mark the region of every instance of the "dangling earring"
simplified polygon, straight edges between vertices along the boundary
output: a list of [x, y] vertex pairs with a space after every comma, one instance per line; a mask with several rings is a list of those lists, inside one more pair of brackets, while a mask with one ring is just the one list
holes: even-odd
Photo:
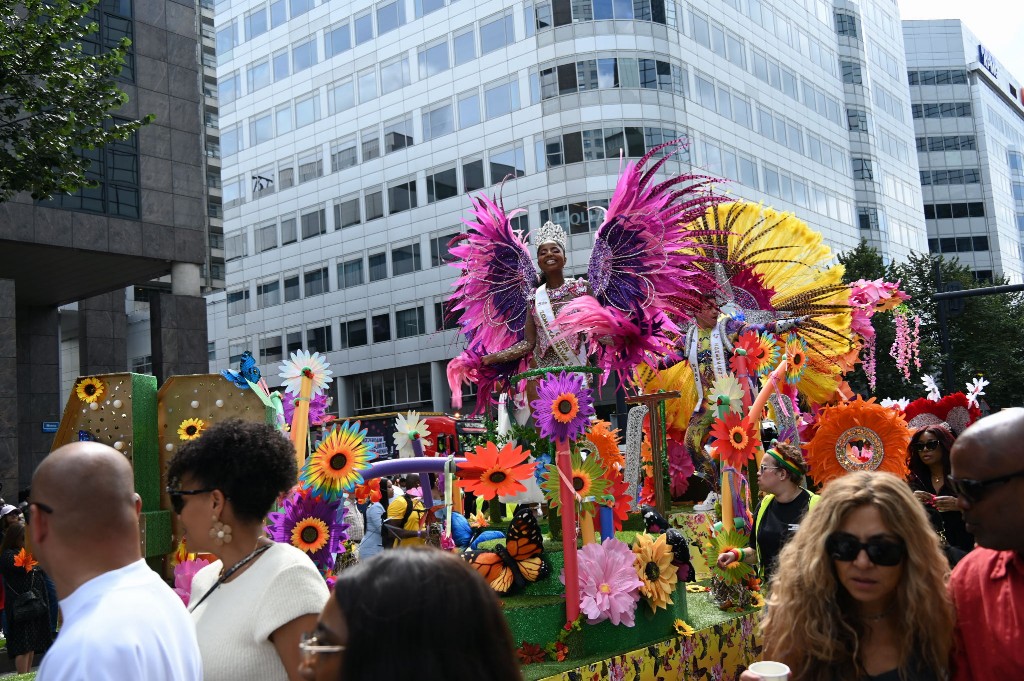
[[212, 518], [213, 523], [209, 533], [210, 538], [214, 541], [215, 545], [220, 546], [231, 542], [232, 538], [232, 529], [230, 525], [221, 522], [216, 514]]

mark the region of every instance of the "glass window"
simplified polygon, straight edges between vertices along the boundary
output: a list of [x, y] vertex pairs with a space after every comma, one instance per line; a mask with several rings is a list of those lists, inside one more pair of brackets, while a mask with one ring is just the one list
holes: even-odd
[[340, 288], [348, 288], [364, 284], [363, 258], [358, 258], [346, 261], [338, 265], [338, 278]]
[[347, 21], [328, 30], [325, 34], [325, 57], [329, 58], [342, 53], [350, 49], [352, 47], [350, 25]]
[[617, 64], [617, 60], [613, 58], [597, 59], [598, 79], [598, 88], [615, 88], [619, 87], [619, 81]]
[[460, 235], [457, 231], [441, 236], [432, 238], [430, 242], [431, 246], [431, 267], [436, 267], [455, 261], [454, 257], [449, 253], [449, 245], [452, 240]]
[[472, 26], [454, 34], [453, 44], [454, 50], [454, 61], [455, 65], [460, 65], [476, 59], [476, 52], [475, 33]]
[[295, 242], [297, 241], [297, 220], [294, 218], [287, 218], [281, 220], [281, 239], [283, 245]]
[[392, 263], [392, 275], [397, 276], [414, 272], [421, 269], [420, 254], [420, 243], [413, 243], [399, 247], [393, 247], [391, 251]]
[[405, 148], [414, 144], [412, 119], [410, 115], [403, 118], [387, 121], [384, 126], [384, 137], [385, 153], [390, 153]]
[[739, 155], [739, 179], [742, 184], [755, 189], [760, 189], [759, 185], [756, 161], [749, 157]]
[[854, 157], [852, 160], [853, 174], [854, 179], [859, 180], [873, 180], [873, 172], [872, 163], [870, 159]]
[[[522, 144], [518, 144], [513, 147], [506, 147], [499, 150], [492, 150], [489, 157], [491, 183], [496, 184], [502, 181], [507, 177], [517, 178], [525, 175], [525, 159], [524, 150]], [[600, 135], [600, 129], [596, 132]]]
[[437, 10], [442, 9], [445, 5], [445, 0], [415, 0], [415, 16], [418, 18]]
[[314, 270], [305, 272], [303, 276], [304, 284], [304, 297], [323, 294], [329, 290], [328, 270], [325, 266]]
[[314, 4], [314, 0], [290, 0], [290, 13], [292, 19], [313, 9]]
[[363, 162], [379, 157], [381, 155], [380, 146], [380, 136], [378, 128], [375, 125], [364, 129], [360, 132], [362, 155]]
[[259, 343], [259, 357], [262, 364], [277, 362], [283, 360], [281, 336], [279, 333], [274, 335], [260, 338]]
[[258, 309], [262, 309], [280, 304], [281, 300], [280, 282], [276, 280], [264, 283], [257, 285], [257, 305]]
[[488, 120], [518, 110], [520, 105], [518, 84], [518, 80], [514, 79], [488, 84], [484, 89], [486, 116]]
[[301, 224], [302, 238], [306, 239], [326, 233], [326, 216], [325, 209], [322, 208], [309, 212], [302, 215], [300, 220]]
[[625, 129], [625, 134], [627, 145], [627, 155], [631, 157], [642, 157], [645, 153], [643, 128], [639, 127], [627, 127]]
[[511, 44], [515, 41], [513, 15], [509, 13], [502, 16], [482, 20], [480, 27], [480, 54], [486, 54]]
[[391, 334], [390, 315], [386, 313], [374, 315], [371, 320], [374, 343], [385, 342], [391, 340]]
[[341, 200], [334, 204], [334, 209], [335, 229], [341, 229], [361, 223], [360, 205], [358, 197]]
[[226, 157], [237, 154], [241, 147], [241, 127], [237, 125], [221, 131], [221, 148], [223, 156]]
[[378, 5], [376, 10], [377, 22], [377, 31], [379, 36], [396, 29], [405, 23], [404, 4], [404, 0], [392, 0], [394, 1], [383, 3]]
[[282, 135], [293, 130], [292, 119], [292, 112], [290, 103], [279, 106], [275, 112], [275, 123], [278, 136]]
[[374, 67], [361, 71], [358, 75], [359, 100], [361, 104], [372, 100], [377, 97], [377, 90], [376, 71]]
[[217, 54], [223, 56], [230, 52], [233, 48], [239, 44], [238, 25], [232, 21], [226, 26], [216, 31], [216, 48]]
[[479, 94], [476, 90], [465, 92], [460, 94], [458, 99], [459, 119], [459, 124], [461, 130], [477, 124], [481, 122], [480, 111], [480, 101]]
[[307, 350], [310, 352], [329, 352], [333, 351], [332, 327], [329, 323], [328, 325], [311, 328], [307, 329], [306, 335], [307, 343]]
[[248, 289], [241, 290], [227, 293], [227, 307], [229, 316], [239, 315], [248, 312], [249, 293]]
[[289, 66], [289, 58], [287, 48], [274, 53], [272, 58], [274, 78], [275, 82], [287, 77], [290, 75]]
[[418, 57], [419, 77], [422, 79], [445, 71], [450, 69], [448, 44], [447, 39], [444, 39], [431, 45], [422, 47], [418, 50]]
[[241, 80], [236, 72], [225, 78], [222, 78], [218, 84], [218, 98], [223, 105], [234, 101], [241, 96]]
[[368, 259], [369, 271], [369, 282], [379, 281], [387, 278], [387, 261], [386, 254], [382, 252], [381, 253], [371, 254]]
[[383, 193], [380, 189], [376, 191], [368, 191], [365, 193], [364, 200], [366, 220], [368, 221], [383, 217]]
[[449, 101], [440, 105], [436, 105], [431, 109], [422, 113], [422, 123], [424, 139], [429, 140], [453, 132], [455, 128], [453, 107]]
[[711, 48], [710, 25], [707, 19], [696, 13], [691, 11], [692, 27], [692, 31], [693, 39], [700, 44], [709, 49]]
[[356, 140], [354, 135], [344, 138], [331, 144], [331, 164], [332, 172], [336, 172], [343, 169], [354, 166], [358, 163]]
[[729, 61], [745, 69], [745, 46], [741, 39], [731, 33], [727, 33], [726, 38], [728, 50], [728, 57]]
[[250, 127], [249, 136], [251, 145], [255, 145], [273, 139], [273, 120], [269, 111], [255, 116], [250, 122]]
[[420, 306], [407, 310], [396, 311], [395, 315], [396, 327], [396, 337], [400, 339], [425, 334], [424, 308]]
[[380, 70], [381, 82], [381, 94], [387, 94], [398, 90], [411, 83], [409, 62], [408, 57], [401, 57], [401, 58], [382, 65]]
[[406, 182], [401, 182], [397, 184], [389, 184], [388, 189], [388, 196], [389, 214], [394, 214], [406, 211], [417, 206], [416, 183], [414, 179]]
[[248, 92], [252, 93], [271, 84], [272, 80], [270, 63], [269, 59], [264, 59], [260, 61], [250, 65], [247, 70]]
[[328, 89], [328, 99], [329, 113], [333, 115], [351, 108], [355, 106], [355, 101], [354, 82], [350, 78], [343, 82], [335, 84]]
[[598, 89], [598, 82], [597, 61], [593, 59], [588, 60], [581, 60], [576, 63], [576, 68], [577, 72], [576, 77], [580, 91]]
[[351, 348], [363, 346], [367, 345], [367, 328], [365, 319], [354, 319], [347, 322], [341, 322], [342, 340], [342, 348]]
[[368, 12], [366, 14], [356, 17], [354, 21], [355, 39], [356, 45], [360, 45], [373, 39], [374, 35], [373, 33], [372, 14]]
[[319, 99], [319, 95], [316, 94], [303, 100], [296, 101], [295, 106], [295, 118], [296, 128], [300, 128], [311, 124], [320, 118]]
[[272, 223], [257, 228], [255, 232], [255, 243], [257, 252], [263, 252], [277, 248], [278, 244], [277, 227], [276, 223]]
[[485, 188], [483, 160], [478, 158], [478, 160], [468, 161], [464, 162], [462, 166], [463, 172], [463, 178], [464, 192], [469, 193], [480, 189]]
[[841, 62], [843, 82], [847, 84], [862, 84], [861, 66], [858, 63], [845, 60]]
[[698, 102], [703, 106], [713, 111], [717, 111], [716, 98], [716, 91], [713, 82], [709, 79], [698, 72], [695, 76], [697, 87]]
[[564, 161], [566, 164], [575, 163], [579, 163], [583, 161], [582, 132], [574, 132], [572, 133], [567, 133], [562, 136], [562, 146], [564, 154]]
[[289, 302], [300, 299], [300, 294], [299, 275], [295, 275], [291, 276], [285, 276], [284, 283], [285, 302]]
[[276, 27], [286, 22], [287, 20], [287, 9], [285, 0], [273, 0], [270, 4], [270, 8], [271, 28]]
[[458, 193], [456, 167], [452, 167], [447, 169], [441, 170], [427, 176], [426, 180], [427, 184], [427, 192], [428, 204], [445, 199], [455, 197]]
[[[605, 158], [604, 139], [603, 130], [599, 128], [582, 131], [582, 137], [583, 151], [585, 160], [600, 160]], [[492, 179], [494, 176], [493, 155], [492, 157]]]
[[293, 72], [296, 73], [311, 67], [317, 63], [317, 54], [315, 37], [311, 37], [310, 39], [293, 47], [292, 52]]

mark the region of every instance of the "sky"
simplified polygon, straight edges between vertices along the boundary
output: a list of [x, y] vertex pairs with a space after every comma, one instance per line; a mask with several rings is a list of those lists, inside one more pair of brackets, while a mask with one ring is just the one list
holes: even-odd
[[967, 2], [960, 0], [898, 0], [902, 19], [961, 19], [1007, 70], [1020, 82], [1024, 81], [1024, 14], [1017, 0], [974, 0]]

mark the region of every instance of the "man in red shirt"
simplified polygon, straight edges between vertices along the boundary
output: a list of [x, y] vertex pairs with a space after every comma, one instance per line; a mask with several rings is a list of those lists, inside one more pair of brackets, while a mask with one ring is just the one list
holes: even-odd
[[980, 681], [1021, 678], [1024, 673], [1024, 500], [1024, 408], [1006, 409], [981, 420], [966, 430], [957, 440], [951, 453], [953, 483], [968, 531], [973, 534], [979, 546], [960, 561], [951, 576], [949, 587], [957, 612], [956, 639], [952, 681]]

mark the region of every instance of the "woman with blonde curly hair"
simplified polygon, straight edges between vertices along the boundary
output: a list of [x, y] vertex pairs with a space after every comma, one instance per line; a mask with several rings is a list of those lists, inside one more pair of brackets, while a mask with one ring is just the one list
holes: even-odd
[[[945, 585], [950, 569], [924, 511], [903, 480], [883, 472], [855, 472], [827, 484], [815, 509], [806, 516], [798, 533], [784, 546], [763, 625], [765, 659], [783, 662], [791, 668], [793, 681], [938, 681], [946, 678], [955, 616]], [[755, 681], [761, 677], [748, 671], [741, 678], [745, 681]]]

